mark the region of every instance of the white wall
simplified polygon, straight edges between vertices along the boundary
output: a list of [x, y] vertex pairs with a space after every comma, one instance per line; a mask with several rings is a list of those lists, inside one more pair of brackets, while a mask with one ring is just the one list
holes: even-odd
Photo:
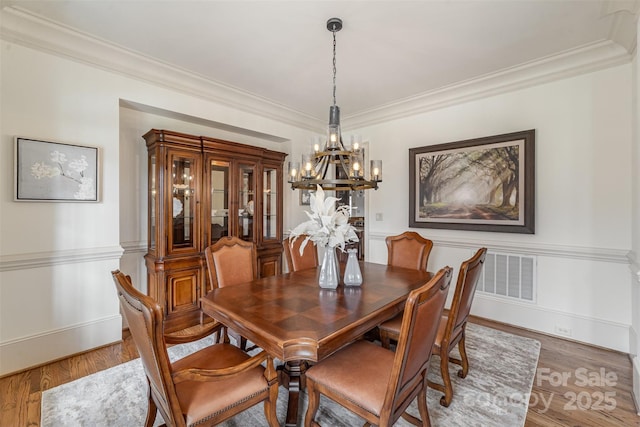
[[[531, 304], [479, 296], [474, 303], [474, 314], [554, 334], [557, 326], [572, 329], [571, 338], [624, 351], [629, 351], [629, 327], [631, 323], [630, 285], [627, 253], [631, 247], [631, 70], [630, 64], [612, 68], [355, 130], [371, 142], [371, 158], [383, 158], [384, 180], [378, 191], [369, 193], [369, 259], [378, 262], [386, 261], [385, 236], [408, 230], [408, 149], [412, 148], [536, 128], [536, 234], [530, 235], [427, 229], [414, 229], [436, 243], [428, 267], [434, 271], [446, 264], [456, 267], [481, 245], [503, 252], [537, 255], [537, 303]], [[375, 221], [376, 212], [383, 215], [383, 221]]]
[[[0, 375], [120, 340], [122, 324], [110, 272], [117, 268], [128, 270], [140, 280], [145, 277], [140, 267], [146, 241], [146, 198], [143, 194], [146, 180], [146, 152], [141, 136], [152, 127], [165, 127], [248, 143], [258, 144], [257, 132], [282, 141], [308, 141], [311, 132], [206, 100], [202, 97], [179, 92], [8, 42], [2, 41], [2, 83], [0, 149], [0, 213]], [[15, 135], [99, 147], [101, 172], [101, 196], [99, 203], [30, 203], [13, 201], [13, 139]], [[203, 124], [183, 123], [165, 116], [132, 111], [121, 106], [122, 100], [168, 112], [176, 112], [200, 119]], [[278, 143], [267, 141], [269, 148], [287, 152], [291, 150], [291, 142]], [[285, 216], [290, 216], [291, 199], [298, 195], [287, 190]], [[217, 129], [206, 124], [226, 124], [228, 130]], [[128, 251], [120, 266], [121, 244]]]
[[[634, 98], [632, 120], [633, 131], [632, 154], [631, 158], [632, 168], [632, 234], [632, 250], [629, 255], [631, 271], [632, 291], [631, 295], [632, 311], [632, 323], [630, 337], [630, 351], [633, 362], [633, 393], [636, 405], [636, 410], [640, 411], [640, 323], [640, 61], [636, 48], [635, 56], [632, 63], [633, 89]], [[639, 31], [636, 32], [637, 40], [636, 46], [640, 45], [640, 21], [637, 21], [637, 27]]]

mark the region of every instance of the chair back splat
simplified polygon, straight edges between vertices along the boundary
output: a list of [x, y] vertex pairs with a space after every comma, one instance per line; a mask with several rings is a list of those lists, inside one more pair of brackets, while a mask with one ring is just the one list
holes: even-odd
[[431, 240], [424, 238], [417, 233], [413, 232], [405, 232], [396, 236], [388, 236], [385, 240], [388, 250], [388, 260], [387, 264], [389, 265], [419, 270], [426, 270], [429, 256], [434, 244]]
[[299, 235], [301, 236], [286, 239], [283, 243], [285, 255], [289, 271], [291, 272], [318, 267], [319, 263], [318, 259], [317, 246], [310, 240], [308, 241], [301, 256], [300, 251], [300, 247], [307, 237], [306, 235]]
[[257, 259], [256, 245], [252, 242], [245, 241], [234, 236], [225, 236], [205, 249], [205, 257], [208, 269], [210, 284], [212, 288], [219, 288], [256, 280], [258, 276]]

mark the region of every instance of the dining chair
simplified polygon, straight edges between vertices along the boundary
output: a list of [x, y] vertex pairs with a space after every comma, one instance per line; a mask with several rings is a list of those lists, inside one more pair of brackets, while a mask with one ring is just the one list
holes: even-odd
[[[205, 248], [205, 256], [207, 267], [209, 280], [211, 288], [221, 288], [251, 281], [257, 279], [257, 254], [255, 244], [252, 242], [245, 241], [234, 236], [224, 236], [213, 244]], [[233, 331], [227, 330], [228, 334], [232, 336], [237, 342], [242, 350], [246, 350], [246, 339]]]
[[[385, 241], [388, 249], [388, 254], [387, 265], [407, 268], [417, 270], [422, 270], [426, 271], [429, 256], [434, 244], [431, 240], [424, 238], [416, 232], [411, 232], [407, 231], [399, 235], [386, 237]], [[387, 328], [385, 330], [378, 328], [377, 332], [382, 343], [386, 348], [390, 348], [390, 340], [394, 337], [387, 334]], [[402, 313], [399, 313], [396, 318], [398, 324], [402, 321]]]
[[385, 240], [388, 250], [388, 256], [387, 265], [420, 270], [426, 270], [429, 256], [434, 244], [431, 240], [424, 238], [415, 232], [405, 232], [396, 236], [388, 236]]
[[306, 235], [299, 235], [301, 236], [287, 238], [284, 242], [284, 251], [289, 271], [291, 272], [318, 267], [319, 263], [317, 249], [316, 245], [310, 239], [307, 243], [301, 255], [300, 252], [300, 247], [307, 237]]
[[[153, 299], [134, 288], [129, 278], [117, 270], [112, 272], [122, 312], [127, 320], [132, 337], [140, 356], [147, 380], [148, 390], [148, 410], [144, 427], [152, 427], [158, 409], [167, 425], [180, 427], [205, 424], [210, 425], [218, 424], [259, 403], [264, 401], [264, 413], [269, 426], [274, 427], [279, 425], [276, 415], [276, 404], [278, 392], [278, 381], [272, 358], [263, 351], [253, 357], [227, 342], [210, 345], [174, 362], [169, 361], [166, 345], [173, 343], [171, 337], [163, 333], [163, 308]], [[183, 343], [199, 339], [217, 330], [211, 329], [189, 337], [183, 336], [176, 341]]]
[[[453, 397], [453, 390], [449, 372], [449, 362], [462, 366], [457, 374], [460, 378], [464, 378], [468, 375], [469, 364], [465, 346], [465, 333], [469, 315], [479, 277], [481, 273], [487, 250], [486, 248], [481, 248], [469, 259], [462, 262], [458, 275], [455, 291], [448, 314], [444, 315], [439, 328], [432, 352], [440, 356], [440, 370], [443, 384], [429, 382], [429, 386], [444, 393], [440, 400], [442, 406], [448, 407]], [[395, 339], [399, 336], [401, 322], [395, 318], [380, 325], [381, 336], [385, 334], [387, 338]], [[457, 344], [460, 355], [460, 359], [453, 358], [450, 353]], [[389, 348], [389, 339], [383, 340], [383, 347]]]
[[[426, 397], [428, 371], [432, 347], [436, 336], [451, 278], [451, 267], [444, 267], [429, 282], [411, 292], [405, 305], [396, 353], [365, 340], [356, 341], [308, 369], [305, 373], [309, 404], [305, 418], [305, 426], [319, 426], [314, 417], [319, 407], [321, 393], [366, 420], [365, 425], [391, 426], [401, 417], [415, 425], [430, 426]], [[421, 420], [405, 412], [407, 408], [416, 397]]]

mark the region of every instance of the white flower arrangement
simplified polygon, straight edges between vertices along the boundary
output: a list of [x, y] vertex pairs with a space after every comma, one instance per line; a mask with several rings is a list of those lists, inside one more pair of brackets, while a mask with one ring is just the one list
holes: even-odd
[[343, 251], [346, 244], [350, 242], [359, 242], [355, 228], [348, 222], [350, 215], [348, 206], [340, 206], [336, 208], [335, 204], [338, 199], [334, 197], [329, 197], [325, 198], [324, 190], [318, 185], [316, 191], [310, 193], [310, 204], [311, 212], [305, 211], [310, 220], [300, 224], [290, 232], [290, 236], [293, 237], [292, 242], [302, 235], [307, 235], [304, 241], [299, 247], [301, 256], [309, 239], [318, 246], [334, 248], [339, 247]]

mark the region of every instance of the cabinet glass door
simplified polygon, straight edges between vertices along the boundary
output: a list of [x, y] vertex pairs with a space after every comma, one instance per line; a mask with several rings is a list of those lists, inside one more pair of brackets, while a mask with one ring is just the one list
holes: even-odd
[[256, 169], [255, 165], [240, 164], [238, 169], [239, 177], [238, 215], [237, 228], [237, 236], [244, 240], [250, 241], [254, 241], [255, 231], [254, 214], [256, 207], [255, 195], [256, 185]]
[[188, 157], [181, 154], [170, 154], [171, 179], [170, 183], [171, 187], [170, 195], [171, 199], [168, 205], [169, 210], [170, 224], [169, 246], [172, 251], [176, 251], [195, 248], [197, 242], [196, 229], [196, 198], [194, 197], [196, 193], [198, 172], [197, 169], [197, 159], [194, 157]]
[[210, 232], [209, 245], [214, 243], [222, 237], [229, 235], [229, 174], [230, 166], [229, 162], [212, 160], [209, 162], [210, 192]]
[[265, 167], [263, 170], [263, 203], [262, 207], [263, 221], [262, 227], [263, 237], [264, 240], [274, 239], [278, 238], [278, 232], [277, 228], [278, 220], [278, 202], [277, 169]]

